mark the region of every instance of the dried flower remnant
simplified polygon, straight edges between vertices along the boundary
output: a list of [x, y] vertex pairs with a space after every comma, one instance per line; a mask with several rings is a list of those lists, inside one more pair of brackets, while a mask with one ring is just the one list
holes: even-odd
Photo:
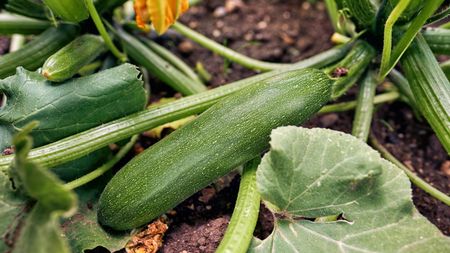
[[147, 228], [132, 237], [132, 239], [127, 243], [126, 250], [127, 253], [156, 253], [162, 245], [164, 233], [167, 231], [168, 227], [164, 219], [160, 218], [155, 221], [147, 226]]

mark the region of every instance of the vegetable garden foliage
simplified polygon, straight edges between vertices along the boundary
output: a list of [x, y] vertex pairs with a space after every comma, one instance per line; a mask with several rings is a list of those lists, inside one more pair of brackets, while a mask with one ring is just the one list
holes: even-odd
[[[138, 25], [132, 19], [124, 0], [45, 1], [21, 0], [3, 0], [0, 4], [8, 13], [0, 13], [0, 34], [38, 34], [19, 50], [0, 57], [0, 94], [6, 98], [0, 108], [0, 149], [15, 147], [15, 155], [0, 155], [0, 252], [81, 252], [101, 246], [112, 252], [123, 248], [132, 235], [129, 230], [145, 224], [237, 166], [246, 163], [237, 203], [230, 226], [218, 250], [226, 252], [450, 252], [450, 240], [418, 213], [411, 200], [411, 188], [407, 178], [444, 203], [449, 204], [450, 198], [408, 171], [404, 172], [364, 143], [369, 136], [374, 104], [401, 99], [409, 104], [417, 116], [428, 121], [445, 149], [450, 152], [449, 62], [439, 65], [434, 54], [449, 54], [450, 35], [447, 24], [438, 29], [421, 30], [424, 25], [445, 18], [450, 11], [442, 1], [396, 0], [325, 0], [337, 37], [346, 43], [301, 62], [289, 64], [263, 62], [241, 55], [178, 23], [172, 26], [174, 30], [222, 56], [251, 69], [267, 72], [208, 91], [199, 77], [181, 60], [136, 31], [137, 27], [148, 29], [151, 20], [159, 33], [164, 32], [187, 7], [188, 0], [164, 0], [134, 1], [138, 14]], [[200, 115], [135, 158], [115, 175], [108, 170], [124, 156], [134, 143], [135, 136], [113, 157], [106, 146], [145, 131], [196, 114]], [[352, 136], [331, 130], [279, 127], [303, 122], [318, 112], [346, 111], [356, 109]], [[166, 104], [145, 108], [147, 97], [137, 67], [127, 63], [122, 50], [127, 53], [132, 63], [136, 63], [186, 97]], [[260, 198], [275, 216], [275, 229], [266, 240], [252, 239]], [[356, 83], [363, 83], [357, 101], [324, 106], [347, 92]], [[376, 96], [376, 87], [389, 73], [396, 86], [395, 90]], [[404, 169], [379, 143], [372, 143], [384, 156]], [[260, 162], [259, 156], [269, 147], [269, 136], [272, 131], [270, 149]], [[93, 34], [96, 28], [101, 38]], [[114, 231], [105, 226], [125, 231]]]

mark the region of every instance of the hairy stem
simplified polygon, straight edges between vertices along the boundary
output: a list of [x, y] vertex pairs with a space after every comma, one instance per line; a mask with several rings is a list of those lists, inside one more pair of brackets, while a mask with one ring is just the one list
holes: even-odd
[[383, 146], [382, 146], [374, 136], [371, 136], [370, 141], [372, 146], [380, 152], [382, 156], [394, 164], [399, 168], [402, 169], [409, 178], [414, 185], [431, 195], [433, 197], [439, 200], [444, 203], [448, 206], [450, 206], [450, 197], [444, 193], [435, 188], [419, 177], [399, 161]]

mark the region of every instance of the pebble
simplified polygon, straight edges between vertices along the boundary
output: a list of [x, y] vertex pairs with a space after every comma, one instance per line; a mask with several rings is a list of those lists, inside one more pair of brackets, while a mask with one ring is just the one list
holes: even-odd
[[194, 46], [192, 42], [187, 40], [182, 41], [178, 46], [178, 50], [179, 48], [180, 52], [187, 54], [192, 53], [194, 49]]
[[448, 161], [443, 162], [440, 169], [446, 176], [450, 176], [450, 160], [446, 160]]

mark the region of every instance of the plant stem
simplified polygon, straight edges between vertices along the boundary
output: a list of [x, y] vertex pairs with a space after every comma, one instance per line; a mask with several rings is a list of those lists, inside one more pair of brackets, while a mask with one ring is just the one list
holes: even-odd
[[68, 189], [72, 190], [79, 187], [84, 185], [92, 181], [101, 176], [112, 168], [113, 168], [115, 164], [121, 160], [131, 149], [134, 145], [137, 140], [138, 136], [139, 135], [134, 135], [128, 143], [119, 150], [119, 151], [113, 158], [103, 165], [95, 170], [85, 175], [70, 182], [65, 184], [65, 185]]
[[392, 34], [394, 25], [404, 11], [405, 11], [411, 0], [400, 0], [396, 6], [390, 14], [385, 24], [384, 34], [383, 47], [381, 65], [379, 77], [379, 81], [380, 80], [384, 79], [387, 74], [391, 60], [392, 42]]
[[388, 74], [390, 79], [398, 89], [400, 91], [400, 95], [401, 95], [400, 99], [409, 104], [413, 110], [416, 117], [420, 119], [421, 117], [420, 111], [418, 108], [416, 100], [412, 92], [410, 85], [408, 81], [403, 75], [403, 74], [398, 71], [394, 69]]
[[[357, 101], [351, 101], [347, 102], [343, 102], [324, 106], [318, 113], [319, 114], [342, 112], [349, 111], [355, 109], [357, 106]], [[378, 95], [374, 97], [373, 104], [376, 105], [395, 101], [396, 100], [400, 97], [399, 93], [395, 91], [391, 91], [383, 94]]]
[[439, 21], [449, 16], [450, 14], [450, 7], [447, 7], [447, 8], [440, 12], [436, 14], [429, 18], [426, 22], [426, 24], [431, 24]]
[[[273, 76], [292, 70], [310, 67], [324, 66], [328, 63], [333, 62], [341, 58], [348, 52], [349, 45], [334, 48], [304, 61], [299, 62], [285, 69], [273, 71], [248, 78], [198, 94], [183, 98], [171, 103], [148, 109], [144, 111], [113, 121], [44, 146], [31, 150], [29, 156], [32, 161], [37, 162], [48, 168], [51, 168], [84, 156], [107, 145], [130, 137], [141, 132], [151, 129], [160, 125], [202, 112], [222, 98], [227, 96], [243, 88]], [[14, 156], [9, 154], [8, 156], [0, 156], [0, 171], [7, 171]]]
[[14, 52], [18, 50], [24, 45], [26, 40], [24, 35], [19, 34], [13, 34], [11, 37], [11, 39], [9, 51], [10, 53]]
[[122, 30], [116, 30], [110, 28], [121, 41], [122, 41], [123, 47], [128, 54], [130, 58], [140, 65], [144, 66], [150, 73], [177, 91], [184, 95], [190, 95], [202, 92], [207, 90], [207, 88], [203, 83], [194, 80], [188, 77], [145, 45], [138, 39]]
[[250, 69], [264, 72], [276, 69], [285, 68], [291, 64], [275, 63], [271, 63], [258, 60], [249, 57], [241, 54], [222, 45], [191, 29], [178, 22], [177, 22], [171, 27], [175, 30], [181, 34], [219, 55]]
[[449, 79], [450, 81], [450, 60], [447, 61], [442, 63], [441, 62], [440, 66], [447, 77], [447, 79]]
[[149, 39], [141, 36], [140, 39], [148, 48], [171, 64], [191, 79], [201, 83], [201, 81], [197, 74], [183, 61], [164, 47]]
[[336, 44], [342, 44], [349, 43], [352, 39], [340, 33], [335, 32], [332, 36], [331, 39], [332, 42]]
[[395, 66], [408, 48], [416, 36], [420, 31], [428, 18], [437, 10], [444, 0], [436, 0], [434, 1], [427, 1], [424, 7], [416, 17], [411, 23], [406, 31], [402, 35], [401, 39], [393, 49], [392, 56], [389, 64], [384, 70], [380, 70], [380, 76], [384, 79], [387, 75]]
[[361, 83], [360, 89], [357, 100], [357, 104], [353, 124], [352, 135], [366, 142], [368, 138], [370, 131], [372, 121], [374, 106], [374, 99], [376, 90], [377, 82], [376, 76], [373, 71], [369, 70], [366, 74]]
[[260, 195], [257, 189], [256, 180], [256, 171], [261, 159], [259, 157], [245, 164], [242, 175], [237, 200], [231, 219], [224, 236], [219, 246], [216, 251], [216, 253], [246, 253], [253, 237], [253, 232], [257, 223], [260, 205]]
[[333, 27], [335, 32], [342, 32], [339, 28], [338, 21], [339, 23], [339, 14], [337, 5], [335, 0], [325, 0], [325, 3], [328, 14]]
[[91, 18], [96, 26], [98, 31], [102, 37], [106, 45], [115, 57], [116, 56], [121, 62], [125, 62], [127, 60], [126, 56], [119, 51], [112, 41], [98, 13], [94, 4], [93, 0], [84, 0], [90, 14]]
[[439, 200], [444, 203], [448, 206], [450, 206], [450, 197], [444, 193], [433, 187], [425, 181], [416, 175], [405, 166], [399, 161], [384, 147], [380, 144], [374, 136], [371, 136], [370, 141], [372, 146], [380, 152], [382, 156], [394, 164], [399, 168], [402, 169], [409, 178], [413, 184], [417, 185], [416, 186], [429, 194], [433, 197]]

